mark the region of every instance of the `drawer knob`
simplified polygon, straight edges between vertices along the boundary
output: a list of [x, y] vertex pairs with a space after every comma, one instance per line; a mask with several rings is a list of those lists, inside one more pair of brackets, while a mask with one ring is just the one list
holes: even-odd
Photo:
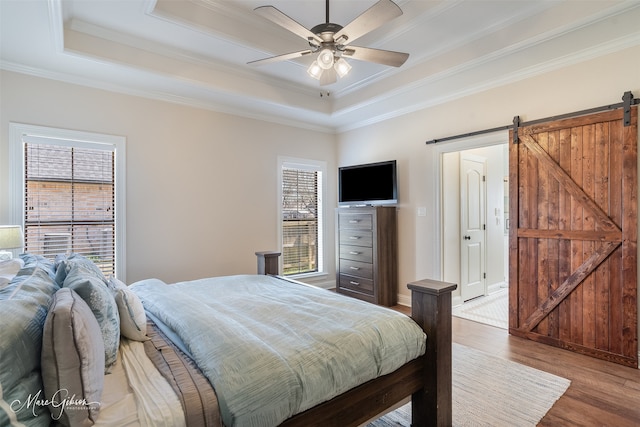
[[358, 267], [351, 266], [350, 269], [352, 270], [356, 270], [356, 271], [361, 269]]
[[357, 255], [361, 254], [361, 252], [355, 251], [350, 251], [349, 254], [353, 255]]
[[360, 282], [353, 281], [348, 282], [352, 285], [357, 286], [361, 285], [358, 283]]
[[352, 220], [354, 219], [348, 221], [350, 222], [348, 223], [352, 224], [356, 224], [360, 222], [360, 220]]
[[357, 240], [361, 238], [360, 236], [350, 236], [349, 238], [353, 240]]

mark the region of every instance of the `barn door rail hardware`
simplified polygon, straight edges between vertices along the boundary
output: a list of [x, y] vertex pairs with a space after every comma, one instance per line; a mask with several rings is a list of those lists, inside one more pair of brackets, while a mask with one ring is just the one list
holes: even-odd
[[585, 115], [603, 111], [613, 110], [623, 108], [624, 110], [623, 123], [625, 127], [631, 125], [631, 107], [640, 104], [640, 98], [634, 98], [631, 91], [626, 91], [622, 97], [622, 102], [564, 114], [549, 117], [525, 122], [521, 122], [519, 116], [514, 116], [512, 124], [481, 130], [440, 138], [426, 141], [427, 145], [484, 134], [507, 130], [513, 130], [514, 139], [513, 143], [519, 143], [517, 128], [547, 122]]

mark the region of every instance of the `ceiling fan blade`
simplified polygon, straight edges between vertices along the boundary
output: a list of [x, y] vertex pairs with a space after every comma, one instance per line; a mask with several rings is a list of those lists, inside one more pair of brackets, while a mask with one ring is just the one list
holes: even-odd
[[350, 46], [343, 51], [342, 56], [345, 57], [363, 61], [372, 62], [395, 67], [401, 67], [408, 58], [410, 54], [401, 52], [382, 50], [356, 46]]
[[346, 41], [339, 43], [344, 45], [352, 42], [363, 35], [379, 27], [385, 23], [403, 14], [402, 11], [392, 0], [379, 0], [378, 2], [357, 17], [334, 35], [334, 40], [338, 41], [342, 37], [346, 37]]
[[313, 40], [318, 44], [322, 43], [322, 39], [300, 24], [273, 6], [262, 6], [254, 9], [254, 11], [269, 20], [297, 35], [309, 41]]
[[337, 81], [337, 74], [334, 68], [333, 67], [328, 69], [323, 70], [323, 72], [320, 78], [320, 85], [322, 86], [334, 83]]
[[275, 62], [283, 61], [293, 59], [295, 59], [309, 54], [313, 52], [310, 50], [305, 50], [301, 51], [295, 52], [279, 55], [258, 60], [251, 61], [246, 64], [250, 65], [263, 65]]

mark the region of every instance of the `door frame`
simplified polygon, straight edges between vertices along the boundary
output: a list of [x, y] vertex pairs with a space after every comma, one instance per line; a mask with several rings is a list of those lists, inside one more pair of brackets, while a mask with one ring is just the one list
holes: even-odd
[[[509, 143], [509, 134], [508, 130], [505, 130], [466, 138], [460, 138], [450, 142], [435, 144], [428, 147], [432, 149], [432, 170], [434, 171], [432, 184], [436, 202], [434, 208], [435, 215], [434, 222], [436, 233], [432, 237], [435, 242], [435, 247], [440, 249], [434, 252], [434, 277], [438, 277], [441, 280], [450, 280], [446, 275], [444, 249], [444, 234], [443, 201], [444, 193], [443, 189], [444, 181], [444, 155], [448, 153], [458, 152], [473, 149], [505, 144]], [[459, 287], [452, 293], [452, 305], [454, 306], [462, 304], [460, 289]]]

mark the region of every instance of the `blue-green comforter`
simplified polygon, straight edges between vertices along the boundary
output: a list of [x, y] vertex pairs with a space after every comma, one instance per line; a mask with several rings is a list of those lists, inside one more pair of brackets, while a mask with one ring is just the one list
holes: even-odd
[[138, 282], [131, 287], [141, 298], [146, 309], [176, 333], [216, 390], [225, 426], [275, 426], [288, 418], [378, 376], [390, 373], [407, 362], [423, 354], [425, 349], [425, 336], [422, 330], [409, 318], [392, 310], [376, 306], [324, 290], [288, 282], [268, 276], [241, 275], [205, 279], [168, 285], [155, 279]]

